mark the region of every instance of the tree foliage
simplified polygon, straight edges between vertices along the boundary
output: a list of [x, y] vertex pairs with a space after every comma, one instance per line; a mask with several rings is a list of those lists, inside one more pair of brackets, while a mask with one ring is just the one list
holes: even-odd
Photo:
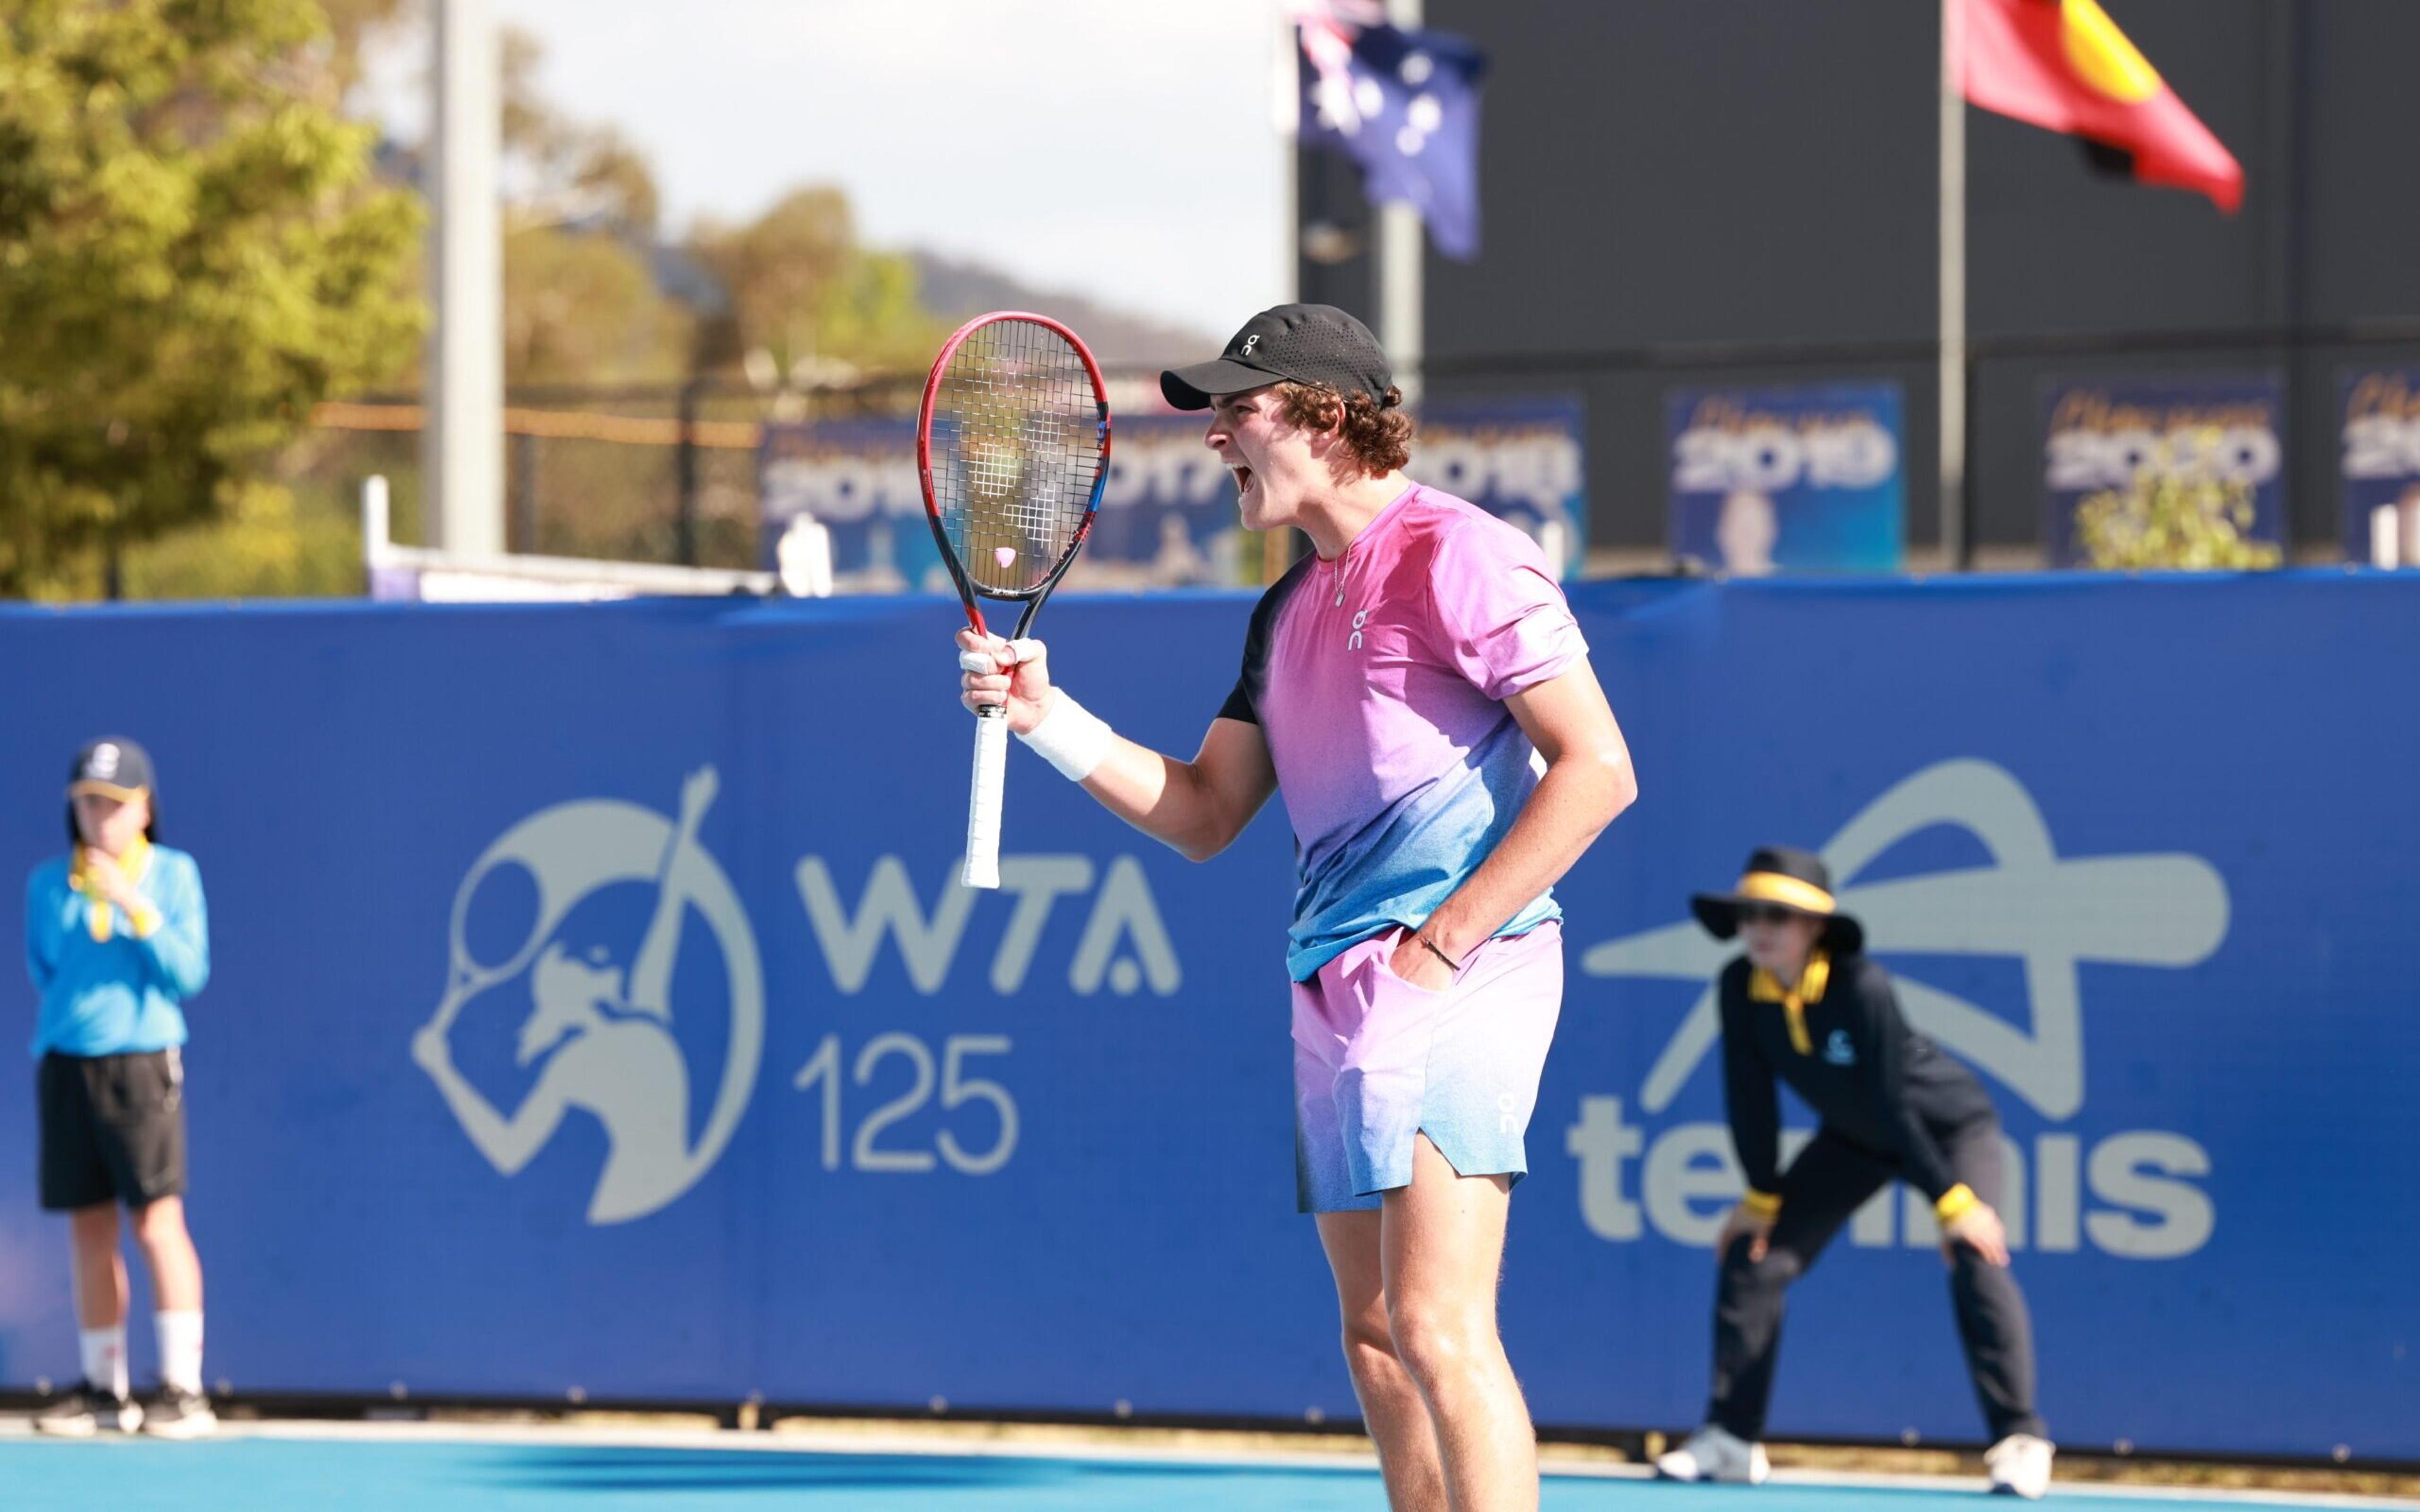
[[499, 32], [501, 139], [512, 180], [507, 187], [518, 215], [532, 222], [582, 223], [636, 238], [652, 238], [659, 221], [659, 199], [652, 170], [642, 153], [613, 125], [578, 122], [546, 97], [536, 78], [545, 54], [541, 41], [524, 30], [507, 25]]
[[780, 374], [807, 378], [845, 377], [853, 371], [922, 366], [946, 330], [918, 303], [914, 268], [904, 256], [873, 251], [860, 243], [846, 194], [835, 186], [795, 190], [743, 227], [701, 224], [690, 238], [690, 250], [721, 279], [730, 305], [702, 334], [701, 360], [711, 367], [736, 366], [756, 352]]
[[420, 222], [411, 196], [367, 181], [371, 132], [337, 118], [335, 55], [323, 12], [310, 0], [12, 0], [0, 32], [0, 594], [90, 592], [101, 554], [219, 514], [276, 513], [271, 461], [304, 426], [317, 401], [390, 373], [417, 342], [423, 317], [400, 282]]
[[660, 212], [658, 187], [644, 156], [613, 127], [577, 121], [546, 98], [537, 81], [543, 47], [528, 33], [507, 26], [501, 34], [502, 136], [508, 197], [504, 255], [505, 377], [508, 387], [676, 383], [690, 372], [694, 321], [690, 311], [659, 287], [652, 261]]
[[[377, 48], [423, 46], [425, 0], [0, 0], [0, 595], [93, 596], [107, 579], [138, 597], [358, 593], [360, 548], [350, 501], [365, 460], [330, 433], [303, 434], [314, 405], [352, 389], [416, 387], [425, 321], [414, 149], [341, 116]], [[803, 187], [744, 224], [704, 224], [668, 239], [656, 178], [643, 152], [613, 124], [579, 120], [546, 97], [539, 43], [507, 27], [502, 38], [506, 381], [511, 388], [676, 384], [698, 373], [773, 372], [792, 383], [922, 367], [947, 328], [921, 304], [910, 259], [864, 246], [842, 189]], [[384, 446], [377, 470], [395, 474], [399, 501], [414, 493], [411, 451]], [[660, 488], [667, 468], [629, 469], [630, 489]]]
[[686, 311], [658, 290], [649, 266], [638, 251], [613, 236], [536, 224], [513, 226], [505, 239], [504, 315], [506, 379], [512, 386], [675, 382], [686, 371], [691, 327]]

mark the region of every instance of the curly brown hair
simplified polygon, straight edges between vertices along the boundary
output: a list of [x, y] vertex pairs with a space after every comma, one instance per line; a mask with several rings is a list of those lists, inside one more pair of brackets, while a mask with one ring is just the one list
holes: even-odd
[[1390, 384], [1382, 402], [1360, 391], [1347, 396], [1329, 385], [1287, 381], [1276, 385], [1281, 414], [1290, 424], [1304, 428], [1339, 431], [1345, 448], [1368, 476], [1382, 476], [1406, 466], [1416, 422], [1403, 407], [1402, 390]]

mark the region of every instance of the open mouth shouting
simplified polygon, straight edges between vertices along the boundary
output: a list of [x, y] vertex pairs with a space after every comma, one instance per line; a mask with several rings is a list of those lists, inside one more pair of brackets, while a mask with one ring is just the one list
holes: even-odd
[[1239, 504], [1250, 497], [1254, 480], [1253, 470], [1248, 465], [1231, 460], [1226, 466], [1237, 487]]

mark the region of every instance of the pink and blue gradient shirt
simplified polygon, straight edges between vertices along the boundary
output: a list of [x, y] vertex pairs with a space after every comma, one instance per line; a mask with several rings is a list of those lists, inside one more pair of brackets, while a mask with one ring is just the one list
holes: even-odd
[[[1287, 962], [1291, 978], [1306, 981], [1342, 950], [1399, 926], [1417, 927], [1475, 871], [1509, 829], [1537, 783], [1541, 763], [1503, 701], [1554, 678], [1584, 660], [1587, 645], [1538, 548], [1525, 533], [1460, 499], [1417, 484], [1388, 504], [1334, 562], [1306, 557], [1265, 593], [1251, 619], [1241, 677], [1218, 715], [1261, 725], [1295, 837], [1298, 887]], [[1498, 935], [1520, 934], [1560, 914], [1549, 889], [1500, 926]]]

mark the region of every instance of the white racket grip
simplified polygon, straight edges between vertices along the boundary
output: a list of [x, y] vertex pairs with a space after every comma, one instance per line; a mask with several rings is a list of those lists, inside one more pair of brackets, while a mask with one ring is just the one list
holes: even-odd
[[996, 888], [1001, 885], [998, 863], [1003, 782], [1007, 750], [1008, 722], [1004, 711], [995, 705], [976, 717], [976, 738], [970, 802], [968, 835], [962, 882], [968, 887]]

